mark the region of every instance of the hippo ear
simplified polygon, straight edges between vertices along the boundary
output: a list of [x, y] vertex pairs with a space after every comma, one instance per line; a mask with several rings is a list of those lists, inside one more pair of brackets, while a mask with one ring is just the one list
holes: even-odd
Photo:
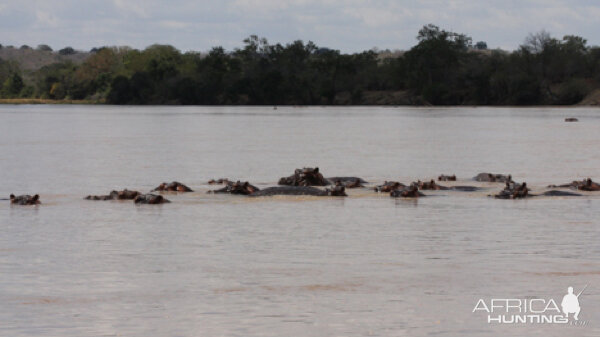
[[37, 201], [39, 199], [39, 195], [37, 194], [35, 195], [34, 195], [32, 199], [33, 201]]
[[10, 194], [10, 198], [11, 200], [15, 198], [15, 195], [14, 194]]
[[314, 173], [319, 173], [319, 168], [317, 167], [314, 168]]

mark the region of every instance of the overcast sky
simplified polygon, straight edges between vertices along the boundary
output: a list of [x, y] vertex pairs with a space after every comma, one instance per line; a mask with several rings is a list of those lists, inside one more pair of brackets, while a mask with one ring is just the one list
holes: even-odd
[[242, 40], [253, 33], [266, 38], [272, 43], [285, 43], [299, 39], [346, 52], [362, 51], [376, 47], [380, 49], [408, 49], [417, 43], [415, 37], [422, 25], [433, 23], [444, 29], [467, 34], [475, 41], [486, 41], [490, 48], [516, 49], [528, 34], [545, 29], [555, 37], [578, 35], [587, 39], [590, 45], [600, 45], [600, 0], [499, 0], [485, 1], [449, 0], [408, 1], [400, 0], [346, 1], [340, 0], [216, 0], [212, 1], [172, 0], [0, 0], [0, 44], [19, 46], [26, 44], [34, 47], [43, 43], [57, 49], [69, 46], [83, 50], [99, 46], [127, 45], [140, 49], [154, 43], [170, 44], [184, 51], [205, 51], [214, 46], [222, 46], [229, 50], [242, 46]]

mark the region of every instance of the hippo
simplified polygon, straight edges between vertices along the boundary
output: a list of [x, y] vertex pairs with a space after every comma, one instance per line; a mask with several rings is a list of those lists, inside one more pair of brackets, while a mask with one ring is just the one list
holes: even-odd
[[576, 118], [570, 117], [572, 118], [565, 118], [565, 120], [563, 121], [568, 122], [578, 122], [578, 119]]
[[554, 190], [549, 190], [551, 191], [547, 191], [542, 194], [544, 196], [583, 196], [580, 194], [564, 191]]
[[418, 186], [419, 190], [449, 190], [467, 192], [471, 192], [480, 190], [481, 188], [473, 186], [454, 186], [448, 187], [440, 185], [438, 185], [432, 178], [429, 182], [425, 182], [419, 181], [411, 183], [414, 184]]
[[329, 189], [322, 190], [314, 187], [302, 186], [278, 186], [276, 187], [270, 187], [250, 194], [250, 197], [270, 196], [281, 195], [297, 195], [320, 196], [347, 196], [344, 186], [335, 186]]
[[402, 189], [397, 189], [390, 192], [390, 196], [395, 198], [399, 197], [406, 198], [414, 198], [423, 197], [426, 195], [418, 191], [419, 190], [418, 185], [413, 183], [410, 187]]
[[395, 181], [385, 181], [384, 184], [375, 187], [374, 190], [377, 192], [389, 192], [406, 188], [407, 186], [399, 182]]
[[159, 191], [164, 192], [162, 191], [175, 192], [192, 192], [194, 191], [187, 186], [179, 182], [175, 181], [174, 181], [170, 183], [167, 183], [164, 182], [154, 189], [151, 191]]
[[135, 205], [136, 204], [157, 204], [170, 203], [170, 201], [162, 196], [163, 195], [149, 194], [141, 194], [137, 196], [136, 196], [134, 200]]
[[521, 184], [513, 183], [507, 181], [504, 189], [498, 194], [493, 197], [500, 199], [520, 199], [534, 196], [529, 194], [529, 190], [525, 181]]
[[558, 185], [550, 185], [547, 187], [554, 188], [569, 188], [576, 189], [584, 191], [600, 191], [600, 184], [599, 184], [595, 182], [590, 178], [588, 178], [581, 181], [574, 181], [568, 184]]
[[326, 180], [320, 172], [318, 167], [310, 168], [296, 169], [293, 175], [287, 177], [283, 177], [279, 179], [278, 185], [298, 186], [326, 186], [332, 184], [327, 180]]
[[456, 181], [456, 175], [452, 175], [452, 176], [441, 174], [443, 175], [438, 176], [438, 181]]
[[348, 187], [348, 185], [362, 185], [356, 187], [363, 187], [362, 184], [368, 184], [368, 181], [365, 180], [359, 177], [329, 177], [325, 179], [332, 185], [334, 185], [336, 181], [339, 181], [344, 184], [347, 188], [351, 188], [353, 187]]
[[346, 188], [360, 188], [365, 186], [362, 184], [367, 182], [362, 179], [357, 177], [334, 177], [330, 178], [326, 178], [332, 185], [336, 185], [337, 186], [342, 185]]
[[254, 193], [260, 190], [259, 188], [250, 184], [247, 181], [243, 183], [239, 181], [234, 183], [232, 182], [228, 182], [225, 187], [221, 189], [208, 191], [207, 193], [215, 193], [213, 194], [225, 193], [243, 195], [249, 195]]
[[453, 186], [449, 187], [449, 190], [465, 192], [472, 192], [481, 190], [483, 188], [472, 186]]
[[509, 175], [496, 174], [488, 173], [479, 173], [475, 178], [474, 176], [474, 180], [481, 182], [503, 182], [512, 181], [512, 177], [509, 173]]
[[448, 187], [443, 186], [436, 184], [436, 182], [432, 179], [431, 178], [430, 182], [423, 182], [419, 180], [416, 182], [414, 182], [410, 185], [415, 185], [417, 186], [419, 190], [447, 190], [450, 188]]
[[141, 194], [140, 192], [136, 191], [132, 191], [125, 189], [121, 191], [114, 191], [116, 190], [111, 191], [108, 195], [89, 195], [84, 198], [84, 199], [89, 200], [132, 200], [136, 198], [137, 196]]
[[217, 179], [212, 179], [207, 182], [209, 185], [222, 184], [227, 184], [231, 182], [228, 178], [221, 178]]
[[14, 205], [37, 205], [41, 204], [38, 193], [33, 196], [27, 195], [14, 196], [16, 195], [12, 194], [10, 196], [10, 203]]

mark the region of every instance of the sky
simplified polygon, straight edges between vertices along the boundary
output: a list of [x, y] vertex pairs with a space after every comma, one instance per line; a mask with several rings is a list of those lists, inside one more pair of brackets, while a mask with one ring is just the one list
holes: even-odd
[[183, 51], [207, 51], [216, 46], [221, 46], [228, 50], [242, 46], [245, 38], [252, 34], [267, 38], [270, 43], [288, 43], [295, 40], [312, 41], [318, 46], [336, 49], [346, 53], [357, 52], [374, 48], [396, 50], [406, 50], [415, 45], [417, 32], [424, 25], [432, 23], [443, 29], [472, 36], [474, 42], [485, 41], [490, 48], [517, 49], [528, 34], [546, 30], [554, 37], [561, 38], [565, 35], [578, 35], [587, 39], [589, 45], [600, 45], [600, 0], [496, 0], [484, 1], [450, 0], [446, 1], [432, 0], [419, 1], [387, 0], [356, 1], [352, 0], [219, 0], [212, 1], [169, 0], [0, 0], [0, 44], [13, 46], [47, 44], [56, 50], [69, 45], [80, 51], [102, 46], [129, 46], [140, 49], [155, 43], [170, 44]]

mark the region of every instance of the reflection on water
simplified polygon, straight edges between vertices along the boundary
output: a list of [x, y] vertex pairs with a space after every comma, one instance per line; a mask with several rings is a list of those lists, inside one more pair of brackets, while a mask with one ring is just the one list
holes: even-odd
[[[206, 194], [209, 178], [245, 179], [265, 188], [298, 167], [318, 165], [327, 176], [358, 175], [375, 184], [394, 179], [405, 183], [437, 177], [441, 173], [458, 175], [457, 185], [476, 184], [467, 180], [480, 172], [509, 173], [540, 191], [545, 185], [590, 177], [599, 179], [600, 159], [593, 150], [600, 142], [598, 109], [500, 109], [324, 108], [214, 107], [0, 106], [0, 195], [40, 193], [43, 205], [36, 207], [10, 207], [7, 201], [0, 202], [0, 336], [87, 336], [110, 335], [145, 336], [322, 336], [341, 335], [364, 336], [480, 336], [484, 335], [597, 336], [600, 307], [598, 195], [588, 192], [584, 198], [544, 198], [512, 201], [487, 198], [499, 185], [479, 183], [486, 190], [470, 193], [437, 191], [420, 200], [395, 200], [367, 189], [351, 191], [348, 198], [287, 197], [255, 198]], [[581, 298], [581, 318], [591, 321], [586, 327], [524, 326], [491, 326], [471, 311], [479, 298], [562, 298], [568, 285], [578, 288], [591, 284]], [[179, 180], [197, 191], [191, 194], [169, 194], [170, 205], [136, 207], [130, 202], [90, 202], [82, 197], [127, 188], [146, 192], [164, 181]], [[564, 117], [578, 116], [580, 123], [563, 123]]]

